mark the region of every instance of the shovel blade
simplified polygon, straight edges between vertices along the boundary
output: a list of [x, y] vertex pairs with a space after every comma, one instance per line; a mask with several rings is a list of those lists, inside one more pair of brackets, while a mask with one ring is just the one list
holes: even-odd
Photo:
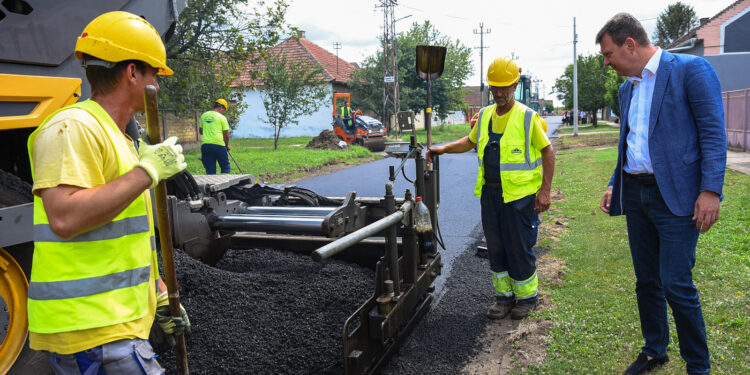
[[433, 80], [441, 76], [444, 69], [444, 64], [447, 48], [442, 46], [433, 46], [421, 45], [416, 47], [416, 69], [420, 78]]

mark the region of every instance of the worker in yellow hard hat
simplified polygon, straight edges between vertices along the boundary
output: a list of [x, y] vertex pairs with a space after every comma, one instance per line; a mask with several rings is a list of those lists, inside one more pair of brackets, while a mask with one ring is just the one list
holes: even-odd
[[105, 373], [109, 374], [156, 373], [163, 371], [154, 357], [148, 338], [154, 320], [169, 335], [189, 331], [189, 321], [185, 312], [179, 319], [169, 316], [166, 287], [160, 279], [156, 260], [155, 235], [149, 190], [159, 182], [181, 172], [186, 166], [181, 148], [174, 137], [155, 145], [144, 144], [136, 151], [134, 140], [125, 134], [125, 128], [135, 112], [144, 110], [144, 88], [148, 85], [158, 86], [156, 75], [173, 73], [166, 63], [165, 47], [157, 31], [144, 19], [131, 13], [117, 11], [103, 14], [89, 23], [79, 36], [75, 48], [75, 55], [81, 62], [92, 90], [91, 98], [61, 109], [52, 114], [29, 136], [28, 145], [34, 180], [34, 257], [28, 292], [29, 344], [31, 349], [43, 351], [57, 374]]
[[212, 110], [206, 112], [201, 115], [199, 131], [202, 136], [201, 155], [201, 159], [207, 175], [212, 175], [216, 174], [216, 163], [218, 162], [221, 169], [221, 173], [225, 174], [230, 173], [231, 166], [228, 158], [230, 133], [227, 119], [224, 115], [228, 108], [228, 104], [225, 99], [221, 98], [215, 101]]
[[481, 109], [476, 123], [469, 135], [445, 145], [431, 147], [425, 156], [430, 162], [435, 155], [446, 153], [461, 153], [476, 148], [479, 164], [475, 195], [480, 198], [482, 222], [488, 250], [495, 301], [487, 312], [490, 319], [500, 319], [510, 314], [512, 319], [523, 319], [536, 307], [538, 296], [538, 284], [533, 247], [536, 243], [539, 221], [538, 214], [550, 208], [550, 193], [555, 161], [554, 152], [546, 135], [542, 119], [536, 112], [513, 99], [520, 77], [519, 70], [512, 58], [496, 58], [489, 66], [486, 78], [495, 103]]

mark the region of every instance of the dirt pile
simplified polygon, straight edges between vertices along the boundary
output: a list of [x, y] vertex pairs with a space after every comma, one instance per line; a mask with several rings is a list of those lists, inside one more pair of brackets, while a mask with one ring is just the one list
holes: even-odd
[[[348, 145], [344, 143], [338, 138], [332, 130], [324, 130], [317, 136], [313, 137], [313, 139], [307, 144], [305, 148], [310, 149], [315, 149], [336, 150], [348, 148]], [[339, 146], [341, 142], [345, 146]]]
[[[191, 258], [181, 251], [174, 251], [182, 304], [188, 312], [193, 332], [186, 339], [190, 374], [343, 374], [342, 328], [346, 319], [374, 292], [374, 271], [337, 260], [316, 263], [306, 256], [283, 251], [266, 249], [229, 250], [216, 267], [211, 267]], [[174, 352], [162, 347], [157, 349], [159, 361], [169, 374], [176, 374]]]

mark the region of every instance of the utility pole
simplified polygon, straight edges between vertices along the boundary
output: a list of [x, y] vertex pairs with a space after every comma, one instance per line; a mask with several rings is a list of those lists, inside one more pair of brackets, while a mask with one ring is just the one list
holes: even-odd
[[392, 131], [391, 116], [389, 112], [389, 103], [393, 103], [394, 115], [398, 108], [398, 91], [396, 50], [394, 10], [397, 0], [379, 0], [379, 7], [383, 8], [384, 19], [383, 28], [384, 33], [383, 40], [383, 67], [384, 71], [383, 88], [383, 96], [382, 121], [389, 133]]
[[574, 16], [573, 21], [574, 25], [574, 31], [573, 50], [574, 54], [573, 75], [573, 93], [574, 97], [573, 110], [573, 125], [574, 123], [573, 135], [576, 136], [578, 135], [578, 118], [579, 114], [578, 107], [578, 100], [577, 67], [577, 57], [576, 46], [577, 42], [576, 23], [576, 19]]
[[[392, 49], [391, 60], [393, 76], [394, 80], [393, 85], [393, 119], [396, 120], [396, 115], [400, 109], [399, 92], [398, 67], [397, 52], [397, 39], [395, 31], [395, 25], [397, 20], [395, 19], [394, 12], [396, 1], [394, 0], [393, 4], [390, 8], [391, 28], [390, 32], [392, 45]], [[391, 127], [395, 127], [395, 124], [391, 124]]]
[[338, 62], [339, 61], [338, 56], [338, 52], [342, 47], [341, 48], [341, 43], [337, 42], [333, 42], [333, 47], [336, 51], [336, 58], [337, 56], [336, 63], [336, 70], [337, 74], [339, 73]]
[[480, 82], [480, 108], [485, 106], [484, 101], [485, 97], [484, 92], [484, 82], [483, 75], [484, 77], [483, 66], [483, 50], [489, 46], [484, 46], [483, 41], [483, 34], [491, 34], [491, 29], [488, 28], [485, 32], [483, 28], [483, 23], [479, 23], [479, 33], [475, 28], [473, 31], [474, 34], [480, 34], [480, 46], [473, 48], [478, 48], [480, 52], [480, 68], [479, 72]]

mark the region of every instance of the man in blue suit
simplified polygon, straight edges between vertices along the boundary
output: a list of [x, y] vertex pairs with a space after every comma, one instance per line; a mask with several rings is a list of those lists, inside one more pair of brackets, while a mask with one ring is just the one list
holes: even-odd
[[624, 374], [642, 374], [669, 361], [666, 351], [669, 340], [666, 302], [672, 308], [682, 356], [689, 374], [705, 374], [711, 372], [704, 320], [698, 294], [692, 278], [698, 235], [708, 231], [718, 218], [726, 163], [726, 137], [720, 85], [717, 75], [709, 63], [701, 57], [669, 53], [653, 46], [639, 21], [628, 13], [619, 13], [606, 23], [595, 38], [604, 57], [604, 64], [612, 67], [620, 75], [630, 77], [619, 89], [619, 101], [622, 115], [618, 161], [599, 208], [613, 216], [625, 214], [636, 279], [636, 292], [642, 331], [645, 343], [637, 359], [625, 370]]

